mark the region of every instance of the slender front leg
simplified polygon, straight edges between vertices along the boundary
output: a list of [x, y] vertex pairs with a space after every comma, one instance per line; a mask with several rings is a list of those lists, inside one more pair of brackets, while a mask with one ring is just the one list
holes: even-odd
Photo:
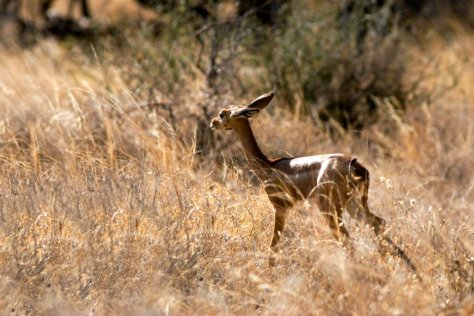
[[271, 245], [272, 252], [273, 250], [274, 252], [277, 245], [280, 240], [286, 221], [289, 211], [287, 208], [283, 208], [279, 206], [275, 206], [275, 217], [274, 230]]
[[289, 210], [288, 208], [276, 207], [275, 205], [275, 219], [274, 230], [270, 250], [271, 248], [271, 253], [269, 259], [269, 264], [271, 267], [275, 266], [276, 260], [274, 256], [274, 255], [277, 251], [277, 244], [279, 243], [286, 221]]
[[[267, 193], [269, 198], [275, 209], [275, 219], [273, 235], [271, 245], [271, 250], [272, 254], [270, 255], [269, 262], [270, 267], [275, 265], [275, 259], [273, 255], [276, 252], [278, 243], [279, 243], [286, 221], [290, 208], [292, 204], [285, 196], [275, 196], [275, 193], [269, 193], [267, 189]], [[285, 193], [279, 193], [282, 195]]]

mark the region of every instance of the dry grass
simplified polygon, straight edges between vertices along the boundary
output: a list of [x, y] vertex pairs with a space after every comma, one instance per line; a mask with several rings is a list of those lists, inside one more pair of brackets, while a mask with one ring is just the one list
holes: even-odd
[[[232, 162], [232, 155], [242, 156], [239, 150], [222, 153], [230, 163], [220, 164], [195, 161], [193, 150], [195, 122], [187, 116], [172, 122], [169, 117], [150, 110], [122, 79], [122, 69], [90, 60], [80, 52], [68, 51], [57, 43], [49, 40], [30, 50], [3, 53], [0, 57], [0, 160], [0, 314], [88, 314], [111, 315], [154, 314], [378, 314], [454, 314], [469, 315], [474, 313], [474, 233], [473, 229], [474, 181], [474, 124], [473, 62], [462, 57], [472, 55], [473, 39], [465, 34], [464, 45], [454, 44], [437, 52], [436, 76], [422, 88], [434, 95], [452, 67], [464, 68], [456, 88], [425, 104], [414, 103], [406, 114], [397, 114], [392, 100], [378, 100], [386, 108], [386, 116], [359, 137], [343, 133], [337, 143], [316, 125], [278, 109], [278, 95], [271, 114], [266, 112], [254, 122], [256, 136], [269, 152], [287, 151], [295, 155], [340, 151], [353, 153], [371, 169], [372, 182], [369, 204], [374, 212], [387, 220], [392, 238], [403, 247], [418, 269], [423, 280], [419, 282], [397, 258], [382, 258], [377, 250], [374, 236], [367, 228], [347, 219], [356, 248], [351, 255], [335, 242], [323, 219], [313, 207], [302, 206], [290, 215], [276, 269], [269, 268], [267, 263], [273, 220], [273, 211], [261, 188]], [[186, 80], [191, 83], [178, 93], [181, 114], [207, 102], [199, 76], [192, 72]], [[243, 101], [226, 94], [228, 100]]]

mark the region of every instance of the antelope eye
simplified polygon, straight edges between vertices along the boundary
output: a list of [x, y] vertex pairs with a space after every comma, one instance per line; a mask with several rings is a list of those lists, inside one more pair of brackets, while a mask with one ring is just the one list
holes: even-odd
[[224, 116], [223, 113], [220, 113], [219, 116], [221, 119], [225, 117]]

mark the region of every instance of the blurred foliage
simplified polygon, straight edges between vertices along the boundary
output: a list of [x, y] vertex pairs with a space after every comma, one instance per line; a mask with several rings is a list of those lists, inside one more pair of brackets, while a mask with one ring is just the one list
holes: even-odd
[[[320, 7], [314, 10], [305, 10], [305, 3], [295, 4], [288, 24], [293, 27], [283, 29], [275, 34], [267, 56], [266, 65], [278, 90], [283, 92], [292, 108], [304, 115], [310, 114], [323, 121], [334, 120], [343, 127], [359, 129], [375, 120], [376, 105], [373, 101], [374, 97], [395, 97], [403, 102], [404, 96], [401, 80], [404, 69], [403, 60], [403, 51], [399, 45], [398, 34], [398, 16], [391, 3], [383, 4], [368, 0], [369, 1], [347, 1], [345, 5]], [[294, 99], [295, 91], [299, 92], [298, 100]]]
[[[381, 100], [389, 98], [396, 112], [403, 112], [406, 108], [408, 99], [412, 99], [424, 74], [420, 74], [416, 80], [408, 81], [405, 76], [408, 57], [406, 44], [410, 46], [411, 28], [427, 3], [415, 8], [411, 1], [381, 0], [347, 0], [337, 4], [316, 1], [268, 2], [250, 1], [246, 2], [192, 1], [187, 2], [159, 1], [154, 3], [164, 22], [158, 35], [145, 24], [141, 24], [139, 33], [135, 28], [120, 27], [120, 36], [112, 36], [113, 42], [118, 40], [128, 47], [123, 63], [129, 58], [134, 61], [126, 73], [136, 90], [148, 93], [150, 89], [159, 90], [173, 100], [179, 99], [181, 89], [202, 75], [206, 84], [202, 87], [210, 102], [201, 104], [205, 121], [224, 95], [231, 93], [235, 97], [257, 94], [275, 88], [284, 101], [282, 105], [301, 116], [310, 116], [314, 122], [321, 122], [330, 127], [360, 130], [379, 121], [385, 110], [380, 108]], [[234, 7], [232, 14], [222, 17], [224, 3]], [[203, 6], [210, 15], [195, 14], [197, 6]]]
[[[133, 90], [139, 95], [148, 97], [158, 91], [172, 99], [179, 98], [180, 90], [199, 76], [204, 76], [205, 88], [208, 98], [224, 96], [229, 93], [237, 96], [257, 93], [276, 88], [287, 108], [299, 115], [310, 116], [314, 121], [325, 122], [347, 129], [363, 129], [379, 120], [380, 112], [377, 99], [391, 98], [397, 106], [397, 112], [406, 109], [407, 98], [415, 93], [422, 76], [413, 82], [407, 82], [405, 76], [407, 60], [405, 43], [410, 36], [417, 17], [438, 17], [442, 14], [453, 14], [463, 21], [472, 21], [474, 6], [461, 1], [385, 0], [347, 0], [336, 3], [316, 1], [251, 0], [243, 1], [189, 0], [139, 0], [141, 4], [154, 9], [158, 13], [156, 21], [121, 21], [112, 26], [101, 27], [98, 23], [74, 33], [75, 27], [62, 28], [55, 34], [75, 36], [88, 51], [91, 43], [95, 48], [93, 59], [97, 53], [107, 62], [120, 65]], [[122, 53], [106, 56], [105, 52], [120, 49]], [[209, 113], [208, 104], [201, 104], [205, 113]]]

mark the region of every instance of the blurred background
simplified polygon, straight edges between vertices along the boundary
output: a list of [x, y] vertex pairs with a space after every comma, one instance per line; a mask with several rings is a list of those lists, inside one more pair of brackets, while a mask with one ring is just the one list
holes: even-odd
[[[470, 42], [474, 25], [474, 7], [469, 1], [382, 0], [352, 1], [300, 1], [256, 0], [243, 1], [179, 0], [116, 0], [112, 1], [88, 0], [1, 0], [0, 7], [2, 43], [6, 49], [32, 49], [46, 40], [59, 42], [57, 49], [65, 49], [72, 61], [80, 50], [89, 63], [100, 62], [102, 68], [116, 70], [135, 96], [146, 102], [148, 107], [169, 112], [172, 124], [189, 117], [197, 127], [197, 153], [209, 156], [215, 148], [215, 137], [208, 132], [207, 123], [219, 105], [245, 97], [252, 98], [260, 93], [275, 89], [278, 95], [279, 108], [284, 108], [297, 117], [310, 118], [313, 123], [336, 137], [348, 132], [353, 134], [387, 120], [387, 115], [403, 116], [406, 112], [420, 111], [455, 89], [463, 91], [459, 84], [472, 54]], [[385, 126], [385, 132], [389, 132], [391, 126]]]
[[[397, 111], [405, 111], [407, 106], [431, 101], [455, 86], [459, 79], [462, 66], [447, 72], [444, 82], [434, 82], [436, 76], [426, 66], [438, 67], [433, 46], [438, 45], [438, 51], [463, 42], [466, 47], [470, 47], [471, 42], [463, 40], [471, 35], [474, 25], [474, 5], [468, 1], [418, 0], [307, 1], [253, 0], [246, 1], [176, 0], [108, 0], [0, 0], [0, 25], [2, 43], [7, 47], [15, 43], [21, 47], [32, 47], [45, 38], [54, 38], [89, 51], [92, 46], [102, 62], [120, 64], [130, 86], [137, 95], [153, 94], [155, 90], [166, 94], [174, 103], [179, 98], [174, 90], [185, 83], [190, 90], [193, 80], [209, 99], [221, 98], [231, 91], [234, 96], [254, 95], [256, 91], [277, 90], [284, 105], [294, 112], [326, 123], [332, 121], [342, 128], [359, 130], [380, 120], [380, 99], [391, 98]], [[206, 116], [213, 105], [201, 105]], [[427, 92], [424, 86], [429, 83], [434, 91]], [[468, 59], [471, 52], [466, 50], [464, 58]], [[122, 49], [121, 54], [111, 54], [118, 49]]]

